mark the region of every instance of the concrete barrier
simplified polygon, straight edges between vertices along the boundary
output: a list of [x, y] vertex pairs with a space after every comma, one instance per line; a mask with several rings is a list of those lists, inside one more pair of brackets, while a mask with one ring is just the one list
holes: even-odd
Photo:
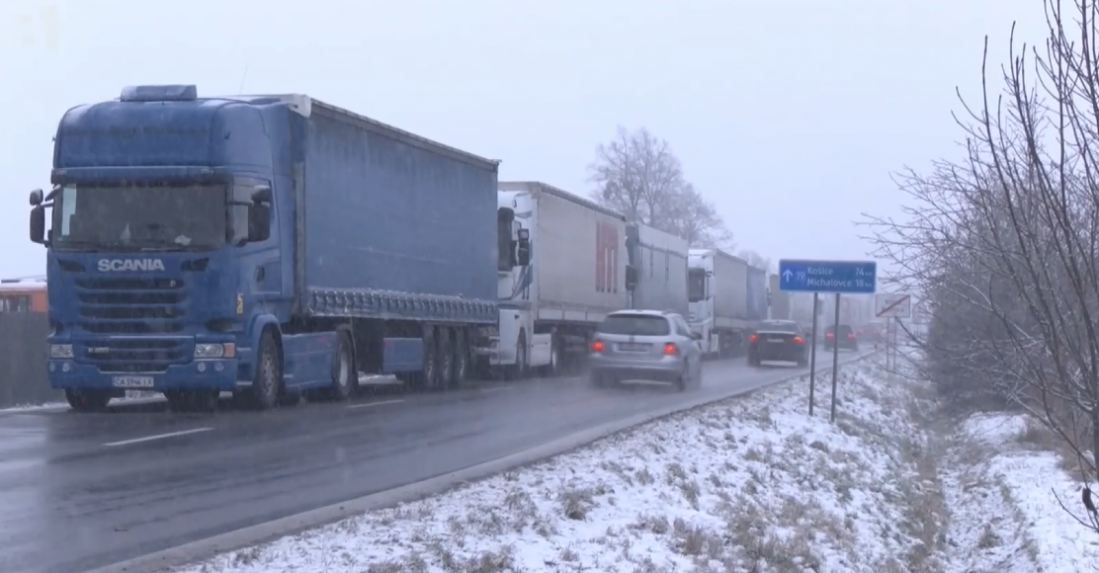
[[44, 313], [30, 312], [0, 313], [0, 408], [64, 401], [63, 393], [49, 387], [46, 373], [47, 361], [47, 349], [46, 340], [49, 330], [47, 317]]

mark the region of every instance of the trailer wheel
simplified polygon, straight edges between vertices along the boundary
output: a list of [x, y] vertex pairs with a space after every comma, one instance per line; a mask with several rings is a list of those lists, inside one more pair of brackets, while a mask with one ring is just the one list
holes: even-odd
[[560, 357], [560, 346], [558, 338], [556, 334], [552, 334], [550, 344], [550, 361], [545, 367], [545, 375], [548, 377], [553, 377], [561, 374]]
[[439, 363], [435, 329], [431, 326], [425, 326], [422, 335], [422, 365], [421, 370], [415, 377], [417, 384], [428, 389], [435, 389], [438, 385], [439, 379]]
[[66, 388], [65, 393], [66, 399], [70, 406], [73, 410], [80, 413], [101, 412], [106, 409], [111, 397], [109, 392], [101, 390]]
[[455, 387], [461, 386], [465, 381], [468, 374], [470, 360], [467, 333], [464, 329], [459, 328], [453, 331], [454, 341], [452, 346], [453, 358], [453, 363], [451, 376], [449, 382], [450, 386]]
[[454, 356], [452, 340], [452, 328], [442, 326], [437, 328], [436, 337], [436, 351], [438, 366], [438, 386], [443, 387], [449, 386], [452, 382], [454, 373]]
[[254, 380], [248, 395], [248, 405], [255, 410], [269, 410], [277, 405], [282, 382], [282, 367], [278, 345], [273, 334], [270, 330], [265, 330], [261, 337]]

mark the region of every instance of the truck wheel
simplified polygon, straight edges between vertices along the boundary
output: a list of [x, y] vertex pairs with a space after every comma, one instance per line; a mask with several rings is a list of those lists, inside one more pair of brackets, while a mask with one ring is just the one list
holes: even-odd
[[277, 404], [282, 383], [282, 365], [280, 359], [278, 345], [270, 330], [266, 330], [261, 336], [254, 380], [249, 395], [249, 405], [255, 410], [267, 410], [272, 408]]
[[436, 337], [436, 351], [438, 363], [438, 374], [439, 386], [444, 388], [450, 385], [453, 379], [454, 365], [454, 359], [452, 339], [452, 328], [442, 326], [437, 328]]
[[470, 362], [466, 331], [460, 328], [453, 331], [454, 339], [452, 347], [453, 358], [452, 360], [453, 364], [449, 384], [452, 387], [459, 387], [464, 383], [468, 374], [469, 366]]
[[66, 399], [70, 406], [74, 411], [82, 413], [99, 412], [105, 411], [110, 400], [111, 396], [109, 392], [101, 390], [83, 389], [74, 389], [70, 388], [65, 390]]
[[337, 401], [344, 401], [349, 398], [355, 385], [357, 385], [357, 373], [355, 369], [353, 352], [350, 334], [345, 330], [337, 330], [338, 339], [336, 352], [333, 357], [331, 386], [326, 388], [324, 392], [320, 393], [322, 398]]

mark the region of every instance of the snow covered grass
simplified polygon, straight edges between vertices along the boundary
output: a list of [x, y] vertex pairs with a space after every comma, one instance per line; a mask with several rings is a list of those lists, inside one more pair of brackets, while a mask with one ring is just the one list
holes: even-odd
[[355, 573], [484, 573], [534, 571], [645, 572], [700, 571], [782, 572], [831, 571], [876, 573], [942, 571], [936, 556], [946, 515], [935, 479], [936, 469], [919, 424], [929, 404], [925, 387], [885, 374], [875, 359], [842, 368], [836, 425], [828, 422], [827, 376], [821, 377], [816, 416], [808, 417], [806, 379], [670, 417], [603, 440], [581, 450], [430, 498], [361, 516], [258, 547], [233, 552], [185, 569], [190, 573], [300, 572]]
[[1086, 521], [1081, 501], [1080, 482], [1069, 477], [1076, 472], [1071, 455], [1047, 429], [1021, 415], [999, 414], [981, 414], [970, 417], [955, 429], [949, 453], [951, 471], [944, 472], [945, 496], [952, 510], [950, 534], [952, 548], [949, 573], [987, 572], [1006, 573], [1042, 571], [1051, 573], [1099, 570], [1099, 538], [1076, 520], [1065, 508]]

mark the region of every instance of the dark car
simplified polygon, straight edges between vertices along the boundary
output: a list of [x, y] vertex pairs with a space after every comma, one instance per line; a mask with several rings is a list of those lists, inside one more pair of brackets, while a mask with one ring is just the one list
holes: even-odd
[[750, 335], [748, 343], [748, 364], [758, 367], [764, 361], [784, 361], [797, 362], [801, 367], [808, 364], [806, 340], [800, 328], [795, 321], [772, 320], [761, 322], [758, 328]]
[[858, 330], [857, 339], [876, 344], [884, 341], [884, 324], [873, 322], [865, 325]]
[[858, 341], [854, 329], [849, 325], [841, 325], [837, 326], [828, 326], [825, 331], [824, 342], [824, 346], [825, 350], [832, 350], [835, 346], [841, 349], [858, 350]]

